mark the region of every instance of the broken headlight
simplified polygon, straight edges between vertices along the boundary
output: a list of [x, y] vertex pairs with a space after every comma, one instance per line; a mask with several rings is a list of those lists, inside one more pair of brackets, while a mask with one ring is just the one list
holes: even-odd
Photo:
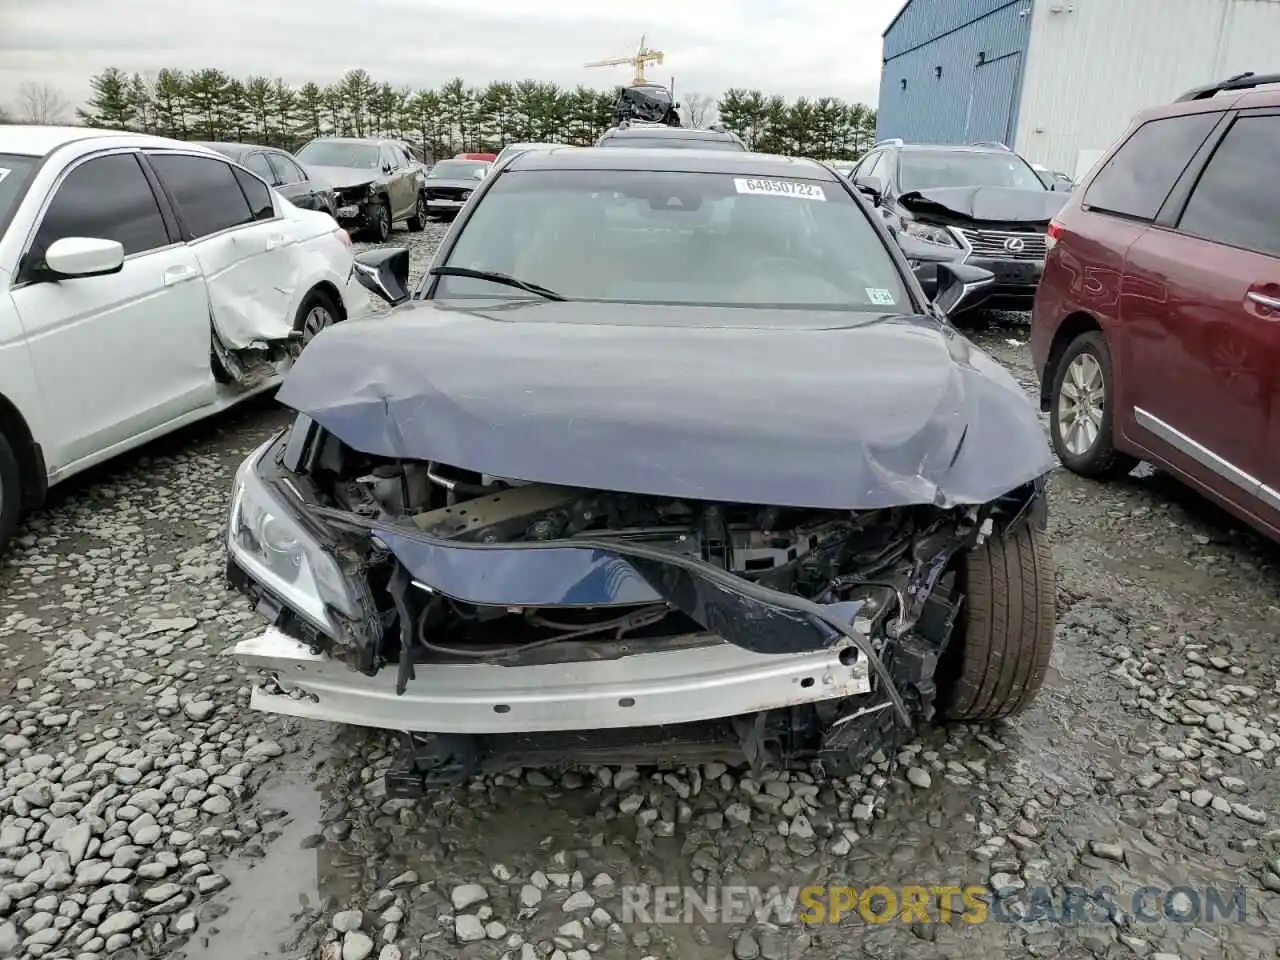
[[294, 611], [330, 637], [337, 637], [337, 631], [329, 612], [330, 606], [349, 616], [358, 609], [337, 562], [293, 514], [288, 504], [276, 495], [257, 472], [259, 460], [273, 444], [273, 439], [249, 456], [238, 469], [234, 484], [228, 522], [227, 547], [232, 558], [247, 575]]
[[959, 243], [947, 228], [911, 221], [907, 221], [901, 225], [904, 232], [925, 242], [941, 246], [959, 247]]

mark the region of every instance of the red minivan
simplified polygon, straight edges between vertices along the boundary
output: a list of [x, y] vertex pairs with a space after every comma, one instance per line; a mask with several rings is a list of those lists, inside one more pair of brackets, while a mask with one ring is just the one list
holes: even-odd
[[1254, 89], [1280, 82], [1280, 76], [1245, 75], [1187, 93], [1175, 103], [1140, 114], [1050, 224], [1047, 262], [1034, 302], [1031, 345], [1054, 448], [1065, 468], [1095, 478], [1125, 474], [1141, 459], [1167, 470], [1274, 539], [1280, 540], [1280, 185], [1280, 88]]

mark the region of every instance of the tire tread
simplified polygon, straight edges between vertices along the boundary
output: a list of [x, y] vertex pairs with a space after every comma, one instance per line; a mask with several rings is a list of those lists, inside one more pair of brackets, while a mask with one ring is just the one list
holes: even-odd
[[943, 710], [948, 719], [982, 722], [1000, 719], [1020, 712], [1032, 701], [1042, 685], [1048, 669], [1054, 638], [1056, 615], [1056, 586], [1052, 554], [1046, 532], [1028, 523], [1003, 538], [993, 538], [965, 557], [966, 596], [961, 643], [959, 670]]

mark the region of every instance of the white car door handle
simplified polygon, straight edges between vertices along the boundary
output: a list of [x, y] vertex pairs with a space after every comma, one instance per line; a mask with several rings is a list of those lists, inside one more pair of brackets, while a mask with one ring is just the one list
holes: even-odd
[[282, 234], [268, 237], [266, 247], [268, 251], [273, 250], [285, 245], [286, 239]]
[[198, 275], [198, 271], [194, 267], [187, 265], [178, 265], [166, 269], [163, 276], [163, 281], [165, 286], [170, 286], [193, 279]]

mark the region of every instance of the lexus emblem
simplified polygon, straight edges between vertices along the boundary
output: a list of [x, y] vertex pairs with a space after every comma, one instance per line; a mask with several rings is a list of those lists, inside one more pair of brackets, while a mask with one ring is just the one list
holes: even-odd
[[1011, 253], [1021, 253], [1025, 248], [1025, 243], [1021, 238], [1015, 237], [1009, 237], [1003, 244], [1005, 250]]

